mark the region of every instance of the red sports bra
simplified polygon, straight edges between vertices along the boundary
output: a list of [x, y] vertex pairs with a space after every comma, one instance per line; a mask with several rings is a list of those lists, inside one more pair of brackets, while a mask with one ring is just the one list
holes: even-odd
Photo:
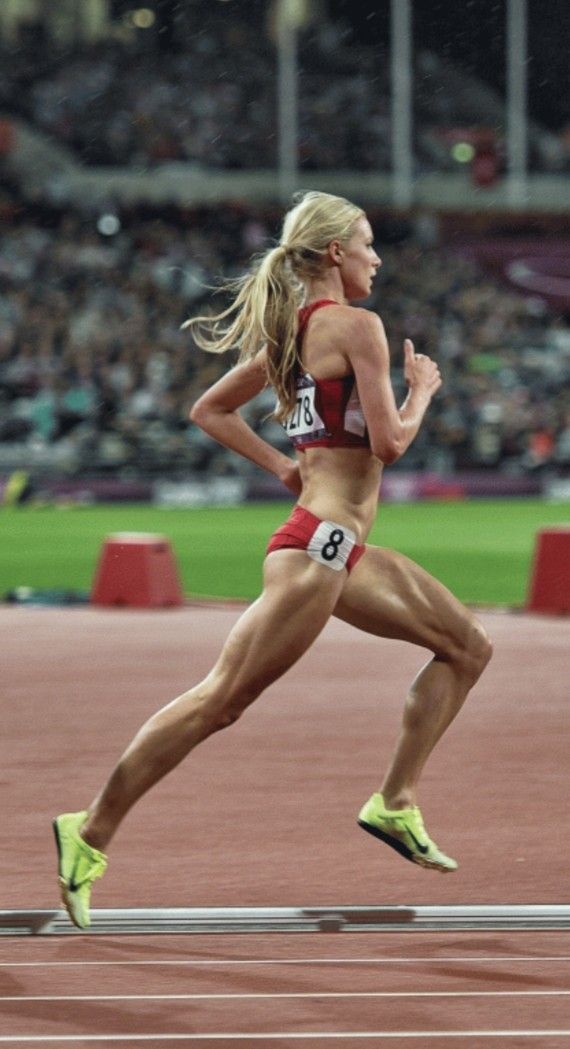
[[[309, 447], [371, 447], [366, 425], [353, 375], [329, 379], [315, 379], [306, 371], [300, 370], [296, 380], [296, 405], [283, 425], [294, 446], [302, 451]], [[300, 350], [307, 323], [316, 310], [328, 305], [339, 305], [333, 300], [322, 299], [299, 310], [298, 346]]]

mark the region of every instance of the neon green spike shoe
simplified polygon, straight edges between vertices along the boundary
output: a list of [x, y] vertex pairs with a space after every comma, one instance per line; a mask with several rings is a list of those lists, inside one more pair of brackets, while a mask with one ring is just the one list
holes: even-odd
[[59, 881], [62, 900], [73, 923], [80, 929], [87, 929], [90, 924], [90, 916], [89, 912], [92, 883], [104, 874], [107, 864], [107, 858], [103, 853], [92, 847], [80, 837], [79, 831], [88, 816], [87, 810], [82, 812], [62, 814], [53, 820], [53, 825], [59, 857]]
[[445, 855], [429, 837], [425, 829], [420, 809], [416, 806], [400, 810], [390, 810], [386, 808], [382, 794], [376, 792], [363, 807], [358, 815], [358, 824], [365, 830], [380, 839], [413, 863], [426, 868], [447, 872], [456, 870], [458, 865], [455, 860]]

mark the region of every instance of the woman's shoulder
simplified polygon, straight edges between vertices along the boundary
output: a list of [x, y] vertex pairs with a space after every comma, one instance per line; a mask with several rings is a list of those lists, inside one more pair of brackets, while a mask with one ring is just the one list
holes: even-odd
[[341, 304], [336, 304], [332, 309], [322, 312], [328, 314], [326, 321], [341, 339], [349, 337], [354, 338], [377, 335], [384, 330], [380, 315], [364, 307]]

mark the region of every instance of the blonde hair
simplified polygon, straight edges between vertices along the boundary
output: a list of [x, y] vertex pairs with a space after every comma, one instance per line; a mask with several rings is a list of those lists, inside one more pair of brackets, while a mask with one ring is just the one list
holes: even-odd
[[185, 329], [191, 326], [196, 344], [208, 352], [221, 353], [233, 348], [238, 349], [240, 363], [254, 358], [262, 349], [266, 348], [268, 380], [275, 390], [278, 402], [274, 415], [283, 422], [295, 405], [295, 380], [298, 361], [297, 337], [298, 329], [298, 311], [305, 301], [306, 293], [305, 282], [322, 274], [328, 245], [335, 239], [345, 244], [353, 234], [355, 224], [365, 213], [346, 199], [313, 190], [300, 196], [284, 218], [280, 243], [258, 258], [245, 276], [226, 283], [218, 290], [232, 293], [234, 297], [230, 305], [217, 314], [192, 318], [184, 324]]

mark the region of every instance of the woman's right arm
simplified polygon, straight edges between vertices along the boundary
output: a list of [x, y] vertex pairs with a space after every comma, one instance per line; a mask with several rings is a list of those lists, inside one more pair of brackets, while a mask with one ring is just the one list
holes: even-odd
[[404, 372], [409, 391], [403, 405], [398, 409], [394, 396], [390, 375], [390, 358], [388, 344], [383, 325], [378, 316], [364, 309], [351, 309], [347, 356], [354, 371], [358, 392], [368, 429], [373, 453], [385, 464], [392, 463], [402, 456], [415, 438], [432, 397], [441, 386], [441, 378], [437, 364], [425, 355], [415, 355], [412, 340], [406, 339], [404, 345], [405, 364]]
[[200, 397], [191, 410], [190, 415], [191, 420], [218, 442], [277, 477], [296, 495], [300, 495], [301, 485], [297, 463], [270, 445], [255, 433], [239, 413], [238, 409], [259, 394], [267, 384], [264, 351], [250, 361], [238, 365], [227, 373]]

